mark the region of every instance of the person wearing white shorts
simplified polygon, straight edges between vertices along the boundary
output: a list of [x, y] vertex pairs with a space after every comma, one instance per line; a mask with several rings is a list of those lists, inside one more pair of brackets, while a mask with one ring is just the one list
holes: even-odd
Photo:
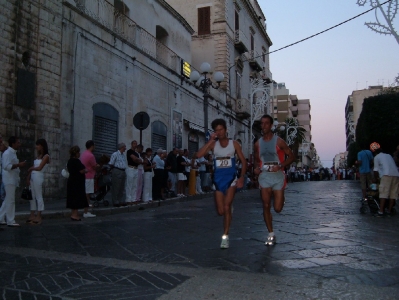
[[86, 151], [81, 154], [80, 159], [82, 163], [88, 171], [85, 175], [86, 180], [85, 181], [85, 189], [88, 206], [84, 208], [84, 212], [83, 217], [86, 218], [96, 217], [97, 216], [88, 211], [90, 204], [90, 195], [94, 193], [94, 179], [96, 172], [97, 168], [99, 167], [93, 154], [94, 147], [94, 143], [91, 139], [86, 142]]

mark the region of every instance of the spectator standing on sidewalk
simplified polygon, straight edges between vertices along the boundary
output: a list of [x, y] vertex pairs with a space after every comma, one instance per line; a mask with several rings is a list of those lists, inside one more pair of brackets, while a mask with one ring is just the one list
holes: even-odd
[[126, 204], [131, 205], [136, 201], [137, 186], [138, 172], [138, 167], [142, 162], [139, 154], [136, 150], [137, 146], [137, 141], [133, 140], [131, 143], [131, 148], [127, 151], [126, 155], [127, 159], [126, 178], [126, 192], [125, 190], [126, 198]]
[[2, 168], [2, 164], [1, 162], [3, 153], [4, 153], [7, 148], [5, 145], [4, 145], [2, 136], [0, 134], [0, 208], [4, 200], [5, 196], [5, 191], [3, 182], [2, 177], [2, 172], [3, 172]]
[[376, 216], [380, 217], [384, 216], [384, 212], [386, 200], [389, 200], [388, 208], [387, 212], [389, 216], [398, 195], [399, 183], [399, 172], [396, 167], [394, 160], [391, 155], [382, 152], [380, 145], [375, 142], [370, 145], [370, 149], [373, 153], [375, 155], [374, 160], [374, 177], [375, 181], [380, 177], [379, 192], [380, 204], [380, 208]]
[[95, 148], [94, 141], [88, 140], [85, 145], [87, 150], [81, 154], [80, 159], [82, 163], [88, 171], [85, 175], [85, 185], [86, 197], [88, 205], [84, 210], [83, 218], [97, 217], [97, 216], [88, 211], [90, 204], [90, 195], [94, 193], [94, 179], [96, 171], [99, 167], [93, 154], [94, 148]]
[[112, 202], [114, 207], [119, 207], [122, 205], [126, 205], [123, 198], [125, 190], [126, 176], [127, 160], [124, 154], [125, 150], [126, 152], [126, 147], [125, 143], [118, 143], [118, 150], [112, 154], [109, 164], [112, 169]]
[[86, 196], [85, 183], [85, 175], [88, 171], [79, 159], [80, 155], [80, 148], [76, 145], [71, 147], [69, 151], [70, 155], [70, 159], [68, 160], [67, 167], [69, 174], [67, 182], [67, 203], [66, 207], [71, 209], [71, 221], [81, 221], [78, 213], [78, 209], [83, 209], [88, 207]]
[[[261, 196], [263, 204], [263, 210], [264, 220], [269, 233], [265, 245], [270, 246], [276, 244], [276, 237], [273, 230], [271, 210], [271, 202], [272, 194], [274, 197], [274, 208], [275, 212], [279, 213], [282, 211], [285, 201], [284, 190], [286, 186], [286, 182], [283, 172], [284, 168], [289, 165], [295, 160], [295, 156], [284, 140], [273, 134], [272, 130], [273, 122], [273, 118], [269, 115], [264, 115], [261, 119], [261, 126], [263, 135], [255, 144], [254, 156], [256, 160], [257, 168], [254, 170], [255, 174], [259, 175], [259, 183], [261, 190]], [[288, 159], [284, 159], [286, 155]]]
[[19, 184], [19, 178], [20, 168], [25, 166], [26, 162], [19, 162], [16, 153], [19, 149], [21, 145], [19, 138], [11, 136], [8, 141], [9, 146], [2, 156], [2, 179], [4, 184], [5, 190], [6, 195], [3, 203], [0, 209], [0, 225], [7, 225], [10, 227], [19, 227], [20, 225], [15, 222], [15, 191]]
[[162, 152], [163, 154], [163, 149], [159, 148], [157, 151], [157, 153], [154, 158], [153, 161], [155, 164], [154, 174], [153, 181], [153, 199], [156, 200], [164, 200], [164, 197], [162, 191], [164, 187], [164, 173], [165, 161], [164, 163]]
[[143, 152], [143, 148], [144, 148], [142, 144], [139, 144], [136, 149], [136, 151], [139, 155], [139, 158], [140, 162], [138, 166], [137, 183], [136, 195], [136, 199], [134, 203], [136, 204], [140, 202], [142, 202], [142, 198], [144, 182], [144, 165], [145, 153]]
[[177, 159], [177, 175], [178, 179], [177, 188], [177, 196], [180, 197], [186, 197], [185, 192], [186, 182], [187, 178], [185, 174], [185, 171], [188, 164], [183, 156], [183, 152], [184, 153], [182, 149], [180, 149], [179, 152]]
[[152, 150], [151, 148], [147, 148], [145, 152], [145, 155], [143, 164], [144, 168], [144, 172], [143, 179], [144, 183], [142, 196], [143, 202], [148, 203], [153, 201], [152, 189], [153, 177], [154, 172], [153, 171], [156, 166], [156, 164], [152, 159]]
[[28, 171], [27, 181], [31, 188], [32, 198], [30, 201], [30, 216], [26, 222], [31, 224], [38, 225], [42, 224], [42, 217], [41, 215], [44, 210], [43, 192], [44, 172], [50, 160], [47, 143], [45, 139], [38, 139], [36, 142], [37, 157], [34, 161], [34, 166], [30, 167]]
[[367, 200], [366, 196], [367, 190], [367, 189], [370, 185], [372, 182], [372, 173], [373, 155], [371, 151], [367, 149], [362, 149], [364, 150], [359, 151], [357, 155], [357, 161], [354, 163], [358, 166], [360, 175], [360, 179], [362, 194], [362, 199]]
[[289, 168], [290, 179], [291, 183], [294, 183], [295, 181], [295, 177], [296, 169], [294, 165], [291, 165], [290, 170]]
[[171, 185], [170, 190], [172, 198], [177, 196], [176, 192], [177, 186], [177, 160], [178, 150], [177, 148], [173, 148], [173, 149], [168, 155], [166, 160], [167, 164], [168, 172], [168, 180], [170, 181]]

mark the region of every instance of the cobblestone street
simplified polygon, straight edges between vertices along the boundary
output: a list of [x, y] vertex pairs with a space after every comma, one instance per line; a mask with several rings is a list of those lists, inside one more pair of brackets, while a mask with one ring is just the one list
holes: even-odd
[[43, 225], [35, 227], [23, 224], [21, 228], [5, 228], [1, 231], [0, 260], [0, 273], [2, 294], [4, 299], [95, 299], [305, 299], [314, 298], [399, 299], [399, 216], [380, 218], [360, 214], [360, 187], [358, 182], [346, 181], [321, 181], [289, 184], [286, 194], [286, 204], [282, 213], [278, 215], [274, 213], [274, 226], [278, 244], [273, 247], [265, 247], [264, 242], [268, 233], [263, 221], [259, 192], [255, 190], [238, 193], [235, 198], [233, 219], [230, 235], [230, 250], [219, 249], [222, 232], [222, 219], [216, 215], [212, 197], [184, 202], [122, 214], [103, 216], [79, 222], [72, 222], [67, 219], [44, 220]]

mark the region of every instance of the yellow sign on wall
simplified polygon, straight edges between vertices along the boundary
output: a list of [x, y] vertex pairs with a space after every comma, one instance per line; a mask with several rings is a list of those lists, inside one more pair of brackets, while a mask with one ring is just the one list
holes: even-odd
[[184, 61], [182, 61], [182, 75], [183, 75], [188, 78], [190, 78], [191, 70], [191, 66], [188, 62]]

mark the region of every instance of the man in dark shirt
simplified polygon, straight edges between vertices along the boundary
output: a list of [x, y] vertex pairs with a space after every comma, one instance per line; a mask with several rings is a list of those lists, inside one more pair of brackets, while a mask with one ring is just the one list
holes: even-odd
[[172, 192], [173, 196], [176, 196], [176, 192], [177, 174], [177, 158], [178, 150], [177, 148], [173, 148], [173, 150], [168, 154], [167, 159], [167, 164], [170, 168], [168, 173], [169, 181], [171, 182], [171, 186], [170, 191]]
[[133, 140], [131, 143], [131, 148], [127, 152], [127, 157], [128, 167], [126, 170], [127, 179], [126, 177], [126, 204], [131, 205], [136, 201], [137, 184], [138, 178], [138, 167], [141, 163], [142, 165], [142, 161], [139, 157], [139, 155], [136, 151], [137, 141]]

